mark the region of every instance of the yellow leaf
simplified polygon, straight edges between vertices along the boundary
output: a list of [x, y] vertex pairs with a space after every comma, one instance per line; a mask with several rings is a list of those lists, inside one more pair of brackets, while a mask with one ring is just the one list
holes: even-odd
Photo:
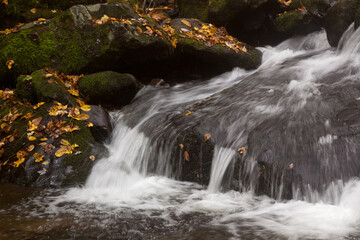
[[28, 137], [28, 140], [31, 141], [35, 141], [36, 139], [36, 137], [32, 136]]
[[89, 105], [83, 105], [79, 108], [82, 110], [87, 112], [91, 111], [91, 106]]
[[45, 102], [41, 102], [37, 104], [32, 108], [35, 110], [37, 109], [44, 104], [45, 104]]
[[178, 41], [175, 37], [172, 42], [172, 45], [175, 49], [177, 47]]
[[106, 15], [105, 15], [100, 19], [102, 23], [104, 23], [108, 21], [109, 21], [110, 18]]
[[192, 27], [191, 23], [184, 19], [180, 21], [182, 22], [182, 23], [189, 27]]
[[37, 10], [38, 9], [34, 8], [29, 11], [34, 14], [35, 14]]
[[73, 117], [73, 118], [80, 121], [81, 120], [82, 121], [86, 120], [90, 118], [91, 117], [85, 114], [80, 114]]
[[77, 90], [67, 90], [70, 94], [77, 97], [78, 95], [79, 97], [79, 91]]
[[179, 144], [179, 148], [182, 149], [184, 148], [184, 145], [183, 144]]
[[72, 152], [71, 146], [67, 146], [63, 145], [60, 147], [61, 148], [57, 150], [55, 154], [56, 157], [60, 157], [64, 155], [65, 154], [71, 154]]
[[47, 78], [47, 79], [52, 77], [54, 75], [50, 73], [47, 74], [45, 74], [45, 78]]
[[42, 165], [46, 165], [50, 163], [47, 161], [46, 161], [42, 163]]
[[242, 155], [245, 153], [246, 148], [244, 147], [242, 147], [238, 149], [239, 154]]
[[76, 144], [71, 145], [71, 146], [73, 149], [79, 147], [79, 145], [75, 143]]
[[8, 5], [8, 0], [2, 0], [3, 3], [7, 5]]
[[47, 141], [49, 139], [47, 138], [42, 138], [39, 140], [43, 141]]
[[188, 113], [187, 113], [183, 116], [187, 116], [192, 114], [194, 112], [188, 111]]
[[67, 140], [63, 139], [61, 139], [60, 143], [61, 145], [70, 146], [71, 145]]
[[76, 101], [80, 106], [81, 107], [85, 105], [85, 102], [80, 99], [77, 98]]
[[92, 155], [88, 158], [92, 161], [95, 161], [95, 157], [96, 156]]
[[21, 158], [19, 159], [13, 163], [13, 167], [19, 167], [21, 163], [22, 164], [25, 160], [25, 158]]
[[31, 146], [28, 146], [26, 150], [29, 152], [33, 151], [34, 149], [34, 145], [29, 145]]
[[33, 155], [35, 158], [35, 162], [42, 162], [44, 157], [44, 156], [45, 155], [36, 153]]
[[36, 21], [39, 22], [43, 22], [47, 20], [44, 18], [40, 18]]
[[28, 113], [21, 118], [23, 118], [27, 120], [28, 119], [32, 117], [33, 116], [32, 113]]
[[89, 122], [87, 125], [87, 127], [93, 127], [94, 126], [92, 122]]
[[15, 63], [14, 60], [8, 60], [6, 63], [7, 68], [10, 70], [12, 69], [12, 67], [14, 64]]

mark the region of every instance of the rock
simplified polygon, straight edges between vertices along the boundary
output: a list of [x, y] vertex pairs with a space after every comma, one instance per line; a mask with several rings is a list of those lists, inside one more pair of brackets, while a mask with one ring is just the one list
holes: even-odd
[[[1, 182], [9, 182], [27, 186], [44, 187], [76, 186], [84, 183], [94, 163], [89, 157], [93, 155], [98, 159], [106, 155], [106, 148], [95, 140], [85, 122], [72, 119], [71, 121], [65, 116], [61, 117], [57, 116], [49, 116], [48, 111], [53, 104], [47, 103], [34, 110], [32, 105], [21, 105], [17, 103], [10, 108], [1, 100], [2, 106], [1, 113], [3, 117], [16, 107], [24, 116], [27, 111], [34, 115], [28, 119], [19, 118], [11, 124], [12, 127], [9, 133], [0, 132], [2, 139], [9, 134], [17, 137], [11, 142], [6, 142], [2, 149], [5, 150], [0, 161], [2, 165], [0, 169], [0, 176]], [[80, 130], [62, 134], [57, 137], [51, 137], [55, 132], [44, 133], [44, 130], [35, 132], [33, 136], [39, 135], [35, 140], [31, 141], [26, 137], [28, 133], [27, 128], [28, 122], [40, 117], [42, 117], [40, 124], [46, 127], [49, 122], [59, 120], [64, 121], [62, 125], [74, 123]], [[72, 154], [65, 154], [60, 157], [54, 155], [60, 148], [62, 139], [66, 140], [71, 144], [78, 144]], [[17, 167], [12, 166], [15, 162], [19, 160], [19, 152], [26, 151], [24, 162]], [[38, 163], [35, 158], [36, 154], [43, 156]], [[2, 118], [1, 123], [6, 123]], [[43, 139], [45, 136], [47, 140]]]
[[338, 44], [343, 34], [348, 28], [353, 21], [354, 23], [356, 12], [359, 6], [357, 0], [342, 0], [333, 5], [328, 11], [324, 19], [324, 24], [330, 45], [336, 47]]
[[314, 21], [314, 19], [312, 15], [305, 11], [293, 10], [276, 17], [274, 20], [274, 24], [275, 28], [278, 32], [287, 36], [290, 37], [297, 34], [304, 35], [308, 34], [312, 32], [320, 30], [320, 27]]
[[[91, 73], [105, 71], [125, 72], [135, 74], [139, 78], [163, 78], [187, 80], [206, 72], [207, 76], [199, 76], [206, 77], [217, 75], [230, 70], [234, 67], [242, 67], [247, 69], [256, 68], [261, 60], [261, 52], [245, 44], [249, 50], [247, 54], [235, 52], [228, 47], [217, 45], [209, 47], [206, 42], [201, 41], [196, 43], [191, 39], [186, 38], [179, 38], [179, 48], [174, 43], [176, 36], [169, 36], [159, 24], [149, 17], [140, 18], [129, 6], [123, 3], [96, 4], [89, 6], [77, 5], [64, 12], [59, 16], [51, 20], [30, 23], [22, 27], [20, 32], [0, 35], [0, 83], [4, 87], [13, 87], [15, 78], [20, 74], [28, 74], [44, 67], [50, 67], [66, 74], [80, 73]], [[123, 17], [120, 22], [112, 21], [103, 23], [100, 19], [105, 15], [110, 18]], [[8, 69], [6, 63], [9, 59], [14, 61], [12, 68]], [[203, 71], [205, 66], [213, 71]], [[94, 23], [93, 18], [98, 19], [100, 23]], [[184, 60], [191, 60], [191, 63], [185, 63]], [[180, 20], [174, 20], [174, 24]], [[196, 58], [192, 61], [190, 57]]]
[[173, 153], [173, 161], [179, 164], [177, 166], [178, 171], [177, 175], [180, 181], [185, 181], [194, 182], [198, 183], [202, 185], [208, 185], [210, 180], [211, 169], [212, 161], [214, 150], [214, 144], [210, 140], [205, 142], [203, 135], [195, 130], [189, 129], [180, 133], [174, 146]]
[[110, 139], [110, 138], [113, 128], [111, 121], [111, 119], [107, 111], [101, 107], [95, 105], [91, 105], [91, 111], [87, 113], [90, 117], [88, 121], [92, 123], [93, 127], [90, 128], [92, 135], [96, 141], [100, 142], [101, 143], [108, 143]]
[[116, 106], [118, 107], [126, 105], [134, 98], [137, 93], [143, 86], [142, 84], [135, 79], [135, 77], [130, 74], [122, 74], [114, 72], [108, 71], [104, 72], [96, 73], [82, 77], [79, 82], [79, 90], [85, 97], [89, 99], [89, 103], [98, 105], [98, 104], [106, 106]]
[[[96, 72], [106, 70], [117, 70], [147, 74], [151, 73], [155, 76], [162, 72], [161, 68], [173, 53], [174, 49], [168, 40], [143, 34], [139, 34], [137, 26], [142, 26], [141, 22], [132, 25], [124, 23], [113, 22], [93, 26], [91, 16], [99, 16], [104, 13], [110, 17], [119, 16], [122, 10], [129, 10], [127, 16], [135, 16], [133, 12], [126, 6], [118, 2], [107, 6], [100, 5], [88, 6], [75, 6], [64, 12], [59, 16], [51, 20], [37, 23], [19, 32], [6, 35], [0, 35], [0, 46], [2, 50], [0, 54], [0, 77], [2, 86], [14, 86], [13, 80], [20, 74], [28, 74], [44, 67], [51, 67], [67, 74], [71, 73]], [[6, 61], [12, 59], [15, 63], [10, 71], [6, 66]]]
[[76, 104], [75, 98], [69, 94], [69, 93], [61, 82], [53, 76], [47, 78], [44, 71], [39, 70], [29, 75], [21, 75], [17, 80], [16, 90], [15, 93], [18, 99], [24, 100], [34, 104], [41, 102], [48, 102], [57, 101], [65, 105], [68, 104], [75, 106]]
[[0, 17], [3, 21], [0, 22], [0, 29], [11, 28], [20, 23], [25, 23], [29, 22], [34, 21], [40, 18], [50, 19], [60, 14], [62, 10], [65, 10], [69, 8], [74, 5], [81, 4], [92, 4], [101, 2], [105, 2], [105, 0], [68, 0], [62, 1], [40, 0], [14, 0], [12, 1], [8, 1], [8, 5], [2, 4], [0, 8]]
[[[203, 42], [194, 39], [182, 38], [178, 38], [177, 55], [175, 60], [176, 70], [193, 77], [194, 78], [203, 78], [216, 75], [230, 70], [236, 67], [239, 67], [247, 69], [253, 69], [258, 67], [261, 63], [261, 57], [262, 55], [260, 51], [246, 44], [243, 45], [247, 49], [247, 53], [242, 51], [236, 52], [233, 50], [220, 44], [215, 44], [210, 47]], [[171, 24], [177, 32], [181, 29], [188, 29], [188, 31], [192, 30], [181, 21], [185, 20], [188, 21], [194, 27], [201, 28], [202, 22], [191, 19], [178, 18], [172, 20]]]

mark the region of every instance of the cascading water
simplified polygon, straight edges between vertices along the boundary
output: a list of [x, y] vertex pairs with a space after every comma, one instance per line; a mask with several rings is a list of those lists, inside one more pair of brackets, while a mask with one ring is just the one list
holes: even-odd
[[[47, 206], [41, 206], [44, 195], [33, 200], [41, 217], [67, 218], [63, 216], [74, 216], [78, 225], [68, 229], [64, 237], [74, 237], [71, 229], [85, 229], [89, 237], [94, 230], [100, 236], [117, 239], [150, 239], [165, 236], [174, 239], [322, 239], [356, 238], [360, 236], [360, 181], [355, 177], [359, 175], [357, 161], [359, 141], [356, 137], [358, 131], [351, 115], [358, 99], [347, 100], [360, 92], [355, 89], [360, 77], [359, 45], [360, 30], [354, 31], [352, 25], [343, 38], [338, 50], [331, 49], [327, 42], [325, 32], [320, 32], [288, 40], [276, 47], [260, 48], [263, 52], [263, 63], [256, 71], [247, 71], [237, 69], [208, 81], [180, 84], [170, 88], [145, 87], [130, 105], [117, 114], [116, 124], [109, 150], [109, 157], [99, 160], [93, 169], [84, 187], [71, 189], [57, 197], [45, 196], [48, 201]], [[196, 130], [199, 134], [210, 133], [213, 144], [212, 165], [209, 169], [210, 180], [207, 188], [194, 183], [180, 181], [185, 159], [177, 153], [179, 135], [190, 130]], [[231, 182], [237, 178], [234, 190], [227, 191], [223, 184]], [[247, 153], [240, 159], [237, 151], [238, 147], [246, 147]], [[351, 86], [345, 92], [337, 96], [344, 85]], [[341, 108], [350, 101], [338, 115], [333, 108]], [[292, 200], [282, 200], [290, 192]], [[272, 197], [255, 195], [262, 192]], [[344, 128], [343, 122], [349, 123], [350, 127]], [[292, 185], [288, 185], [287, 178], [291, 178]], [[331, 118], [331, 114], [336, 116], [335, 120]]]

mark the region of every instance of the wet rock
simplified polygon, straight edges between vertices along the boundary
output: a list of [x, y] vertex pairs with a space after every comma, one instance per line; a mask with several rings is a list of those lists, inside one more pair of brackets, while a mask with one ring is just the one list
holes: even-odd
[[178, 163], [177, 169], [181, 170], [179, 174], [179, 180], [184, 181], [195, 182], [204, 185], [208, 185], [210, 180], [211, 168], [212, 161], [214, 150], [214, 144], [210, 141], [205, 141], [203, 136], [195, 130], [190, 130], [190, 129], [183, 132], [178, 136], [174, 149], [174, 157]]
[[126, 105], [134, 98], [136, 94], [143, 86], [142, 84], [135, 79], [135, 77], [130, 74], [122, 74], [114, 72], [109, 71], [103, 72], [87, 75], [81, 78], [79, 82], [79, 90], [85, 97], [89, 99], [89, 103], [92, 104], [114, 107], [118, 107]]
[[90, 117], [88, 121], [92, 123], [93, 123], [93, 127], [90, 128], [92, 135], [96, 141], [103, 143], [108, 143], [110, 139], [110, 138], [113, 128], [111, 121], [111, 119], [107, 111], [101, 107], [93, 105], [91, 105], [91, 111], [87, 113]]
[[358, 1], [354, 0], [342, 0], [344, 1], [339, 1], [330, 8], [327, 13], [324, 19], [324, 24], [327, 34], [328, 40], [331, 46], [337, 46], [344, 32], [345, 32], [352, 22], [354, 22], [357, 9], [359, 8]]

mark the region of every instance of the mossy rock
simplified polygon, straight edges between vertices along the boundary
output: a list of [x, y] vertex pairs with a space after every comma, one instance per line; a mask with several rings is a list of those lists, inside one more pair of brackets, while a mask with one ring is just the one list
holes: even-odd
[[75, 107], [76, 103], [75, 98], [68, 92], [63, 84], [58, 80], [52, 76], [47, 78], [44, 71], [39, 70], [29, 75], [21, 75], [17, 80], [16, 90], [15, 92], [17, 97], [23, 101], [29, 102], [33, 104], [40, 102], [48, 102], [57, 101], [65, 105], [69, 104]]
[[[39, 18], [52, 18], [60, 14], [64, 10], [68, 9], [72, 6], [80, 4], [92, 4], [101, 2], [105, 2], [105, 0], [64, 0], [60, 1], [46, 0], [14, 0], [10, 1], [9, 0], [7, 5], [3, 4], [0, 5], [0, 17], [3, 21], [0, 22], [0, 29], [9, 28], [13, 27], [19, 23], [25, 23], [37, 20]], [[36, 12], [31, 12], [30, 9], [36, 9]]]
[[317, 30], [320, 30], [320, 28], [314, 21], [312, 16], [306, 12], [304, 11], [293, 10], [285, 13], [277, 17], [274, 21], [275, 29], [279, 32], [287, 35], [290, 36], [297, 34], [302, 34], [304, 35], [313, 32]]
[[115, 72], [107, 71], [84, 76], [80, 79], [79, 83], [79, 87], [80, 93], [89, 99], [89, 103], [93, 104], [98, 105], [98, 104], [106, 106], [119, 107], [129, 104], [143, 85], [135, 79], [135, 77], [130, 74], [122, 74]]
[[[202, 78], [211, 76], [231, 70], [236, 67], [240, 67], [246, 69], [253, 69], [257, 67], [261, 64], [262, 55], [260, 51], [246, 44], [244, 45], [248, 51], [244, 52], [241, 51], [237, 52], [220, 44], [216, 44], [212, 46], [207, 46], [205, 42], [199, 41], [195, 39], [191, 39], [179, 37], [178, 40], [178, 44], [176, 49], [177, 57], [174, 64], [177, 66], [178, 71], [197, 77]], [[171, 24], [178, 33], [181, 28], [190, 28], [183, 23], [182, 22], [182, 18], [172, 20]], [[186, 19], [192, 26], [200, 28], [202, 23], [200, 21], [192, 19]]]
[[[99, 12], [110, 17], [119, 17], [117, 12], [120, 8], [129, 10], [128, 15], [135, 16], [127, 7], [117, 3], [110, 5], [98, 5], [85, 7], [81, 5], [75, 6], [54, 19], [36, 24], [25, 25], [20, 32], [0, 36], [0, 76], [0, 83], [3, 87], [14, 86], [16, 77], [21, 74], [28, 74], [44, 67], [51, 67], [67, 74], [73, 73], [94, 72], [103, 70], [118, 69], [122, 71], [129, 70], [133, 72], [142, 72], [147, 73], [154, 71], [156, 63], [159, 68], [174, 51], [169, 40], [153, 37], [138, 33], [136, 26], [113, 22], [96, 26], [92, 25], [92, 15], [97, 16]], [[10, 71], [6, 66], [6, 62], [13, 59], [15, 63]], [[152, 65], [148, 66], [150, 61]]]
[[[37, 108], [27, 102], [22, 102], [21, 99], [16, 98], [8, 100], [0, 100], [0, 113], [2, 117], [0, 120], [0, 124], [9, 124], [9, 122], [4, 117], [10, 113], [16, 113], [21, 115], [10, 123], [11, 128], [7, 131], [0, 129], [0, 139], [13, 139], [5, 141], [5, 145], [0, 146], [3, 152], [0, 157], [0, 181], [14, 183], [28, 186], [47, 187], [75, 186], [84, 183], [91, 170], [95, 160], [105, 156], [107, 151], [102, 143], [97, 140], [94, 136], [98, 137], [99, 135], [93, 135], [92, 131], [87, 122], [68, 117], [67, 115], [49, 116], [49, 109], [55, 104], [51, 101], [44, 104]], [[105, 119], [97, 117], [104, 114], [96, 106], [89, 111], [84, 113], [90, 116], [90, 121], [94, 121], [94, 127], [99, 134], [99, 128], [103, 137], [105, 123], [99, 121]], [[76, 150], [69, 154], [65, 154], [59, 157], [54, 154], [60, 149], [62, 138], [72, 144], [77, 144]], [[41, 116], [41, 121], [32, 134], [36, 139], [27, 138], [29, 133], [28, 126], [30, 122]], [[18, 160], [17, 153], [24, 150], [28, 151], [24, 162], [17, 167], [13, 167], [13, 163]], [[57, 131], [63, 127], [72, 124], [78, 126], [78, 130], [66, 132], [65, 130]], [[47, 125], [52, 121], [59, 121], [54, 129]], [[35, 154], [43, 155], [42, 161], [35, 161]], [[51, 146], [50, 152], [46, 150], [46, 145]], [[40, 74], [38, 70], [33, 76]], [[65, 103], [70, 106], [71, 102]]]

